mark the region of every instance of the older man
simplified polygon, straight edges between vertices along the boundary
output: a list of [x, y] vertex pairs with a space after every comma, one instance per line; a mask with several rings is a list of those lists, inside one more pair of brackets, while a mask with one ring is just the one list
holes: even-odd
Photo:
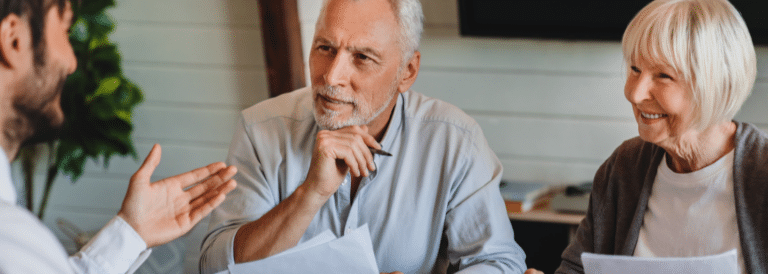
[[150, 184], [150, 176], [160, 160], [160, 148], [156, 144], [139, 170], [132, 178], [120, 212], [76, 255], [68, 258], [64, 249], [51, 232], [31, 213], [16, 205], [16, 192], [11, 180], [9, 161], [15, 157], [22, 143], [39, 137], [43, 133], [55, 131], [63, 123], [64, 117], [60, 104], [61, 91], [66, 77], [76, 69], [76, 60], [68, 38], [68, 32], [73, 16], [69, 0], [0, 0], [0, 105], [0, 200], [0, 273], [123, 273], [143, 262], [151, 247], [166, 243], [186, 233], [216, 206], [224, 200], [224, 195], [236, 186], [230, 179], [237, 170], [232, 167], [226, 168], [222, 162]]
[[[228, 265], [262, 259], [293, 247], [329, 229], [339, 237], [349, 230], [367, 224], [371, 232], [378, 268], [384, 272], [430, 273], [460, 270], [464, 273], [522, 273], [525, 268], [524, 254], [516, 243], [499, 191], [499, 184], [502, 168], [475, 121], [454, 106], [409, 90], [419, 72], [420, 54], [417, 50], [422, 28], [421, 6], [417, 0], [331, 0], [325, 2], [316, 26], [310, 57], [312, 88], [305, 88], [263, 102], [243, 111], [231, 145], [228, 161], [240, 170], [237, 178], [239, 185], [212, 215], [210, 230], [202, 246], [201, 269], [206, 273], [225, 270]], [[391, 152], [392, 157], [371, 152], [378, 149]]]

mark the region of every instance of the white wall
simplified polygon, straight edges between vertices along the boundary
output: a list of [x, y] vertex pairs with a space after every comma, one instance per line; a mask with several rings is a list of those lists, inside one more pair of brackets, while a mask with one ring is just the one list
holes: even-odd
[[[474, 38], [460, 37], [458, 33], [458, 14], [456, 0], [422, 0], [425, 17], [425, 34], [421, 43], [422, 60], [420, 74], [412, 90], [447, 101], [459, 107], [472, 116], [481, 126], [491, 146], [504, 165], [504, 178], [510, 180], [540, 181], [546, 183], [578, 182], [592, 179], [597, 168], [623, 140], [636, 136], [637, 132], [630, 105], [623, 96], [624, 78], [620, 42]], [[758, 51], [759, 78], [754, 93], [737, 117], [738, 120], [756, 123], [765, 130], [768, 126], [768, 110], [764, 107], [768, 102], [768, 49], [761, 47]], [[322, 0], [299, 0], [302, 26], [313, 26]], [[303, 30], [306, 56], [313, 32], [311, 28]]]
[[[123, 66], [126, 76], [142, 88], [146, 100], [134, 112], [134, 140], [141, 160], [113, 159], [107, 171], [98, 163], [89, 163], [83, 177], [73, 186], [61, 175], [55, 184], [44, 223], [51, 227], [69, 251], [74, 251], [74, 244], [55, 227], [56, 218], [66, 218], [85, 230], [97, 230], [116, 214], [122, 202], [129, 177], [134, 173], [154, 143], [163, 145], [162, 160], [152, 179], [157, 180], [217, 161], [224, 161], [239, 111], [268, 97], [268, 93], [257, 2], [253, 0], [223, 0], [219, 1], [197, 0], [117, 0], [117, 7], [109, 11], [118, 25], [111, 39], [117, 42], [124, 59]], [[174, 242], [174, 245], [157, 248], [152, 253], [160, 261], [185, 260], [185, 268], [175, 265], [160, 265], [151, 260], [143, 267], [144, 273], [196, 273], [200, 242], [207, 228], [205, 219], [191, 234]]]

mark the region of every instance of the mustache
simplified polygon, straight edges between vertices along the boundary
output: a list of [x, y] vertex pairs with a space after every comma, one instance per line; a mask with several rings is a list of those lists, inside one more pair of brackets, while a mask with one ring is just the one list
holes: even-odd
[[350, 103], [354, 105], [358, 103], [356, 98], [348, 96], [341, 95], [341, 89], [337, 86], [324, 85], [322, 86], [317, 86], [312, 88], [316, 96], [318, 95], [337, 101], [341, 101], [346, 103]]

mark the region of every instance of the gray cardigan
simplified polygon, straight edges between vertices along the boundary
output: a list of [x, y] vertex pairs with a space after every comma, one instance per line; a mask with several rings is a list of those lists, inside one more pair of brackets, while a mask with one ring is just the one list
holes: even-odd
[[[562, 254], [563, 261], [555, 273], [584, 273], [580, 256], [582, 252], [604, 254], [633, 255], [658, 167], [665, 152], [662, 148], [636, 137], [626, 141], [605, 161], [596, 173], [587, 215], [578, 228], [576, 240], [569, 245]], [[735, 122], [738, 126], [734, 140], [734, 172], [733, 176], [736, 212], [741, 246], [747, 273], [768, 273], [768, 136], [751, 124]]]

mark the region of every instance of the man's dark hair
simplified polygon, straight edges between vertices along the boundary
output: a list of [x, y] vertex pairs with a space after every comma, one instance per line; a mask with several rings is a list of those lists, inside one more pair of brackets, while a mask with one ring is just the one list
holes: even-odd
[[[30, 25], [32, 40], [32, 45], [34, 52], [34, 61], [36, 66], [40, 66], [44, 65], [45, 59], [45, 44], [43, 40], [43, 33], [45, 22], [45, 16], [50, 8], [57, 7], [62, 15], [68, 0], [0, 0], [0, 22], [12, 14], [16, 14], [20, 17], [26, 17]], [[0, 61], [4, 61], [0, 55]]]

